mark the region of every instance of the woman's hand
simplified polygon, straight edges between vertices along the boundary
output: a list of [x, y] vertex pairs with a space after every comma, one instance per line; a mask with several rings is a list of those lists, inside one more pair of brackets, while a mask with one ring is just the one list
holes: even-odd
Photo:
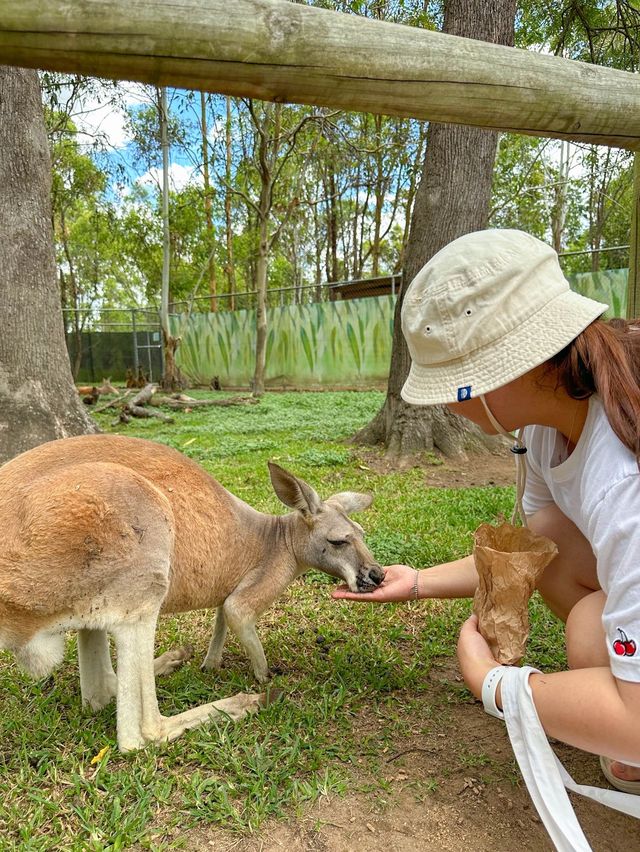
[[493, 656], [487, 643], [478, 630], [478, 617], [474, 614], [463, 624], [459, 636], [457, 648], [457, 654], [464, 681], [476, 698], [481, 698], [482, 687], [485, 676], [493, 668], [500, 665]]
[[332, 594], [332, 598], [377, 603], [407, 601], [415, 598], [414, 585], [416, 578], [416, 569], [406, 565], [393, 565], [384, 567], [385, 577], [381, 584], [371, 592], [361, 593], [355, 593], [350, 591], [347, 586], [339, 586]]

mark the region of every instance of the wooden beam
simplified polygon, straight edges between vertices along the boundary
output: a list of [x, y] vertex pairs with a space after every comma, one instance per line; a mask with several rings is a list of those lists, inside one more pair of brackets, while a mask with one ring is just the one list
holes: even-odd
[[419, 118], [628, 148], [640, 150], [640, 78], [630, 73], [425, 30], [382, 22], [277, 0], [19, 0], [0, 0], [0, 63], [189, 88], [264, 99]]

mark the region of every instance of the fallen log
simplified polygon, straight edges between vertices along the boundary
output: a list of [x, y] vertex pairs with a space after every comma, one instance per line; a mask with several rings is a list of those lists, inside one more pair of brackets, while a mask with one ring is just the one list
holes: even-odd
[[158, 385], [155, 383], [149, 383], [141, 390], [127, 403], [125, 407], [130, 406], [143, 406], [149, 403], [154, 394], [158, 390]]
[[120, 423], [128, 423], [132, 417], [145, 418], [154, 417], [168, 423], [174, 423], [173, 419], [162, 412], [145, 407], [151, 403], [153, 395], [158, 389], [158, 385], [154, 383], [149, 383], [129, 400], [124, 401], [119, 417], [114, 421], [113, 425]]
[[114, 425], [119, 422], [124, 423], [128, 423], [132, 417], [145, 418], [149, 418], [154, 417], [168, 423], [175, 422], [173, 418], [159, 411], [141, 406], [128, 404], [124, 406], [118, 418], [114, 423]]
[[109, 408], [123, 405], [128, 397], [134, 392], [130, 389], [126, 390], [122, 396], [102, 405], [95, 408], [94, 413], [97, 413], [108, 409]]
[[260, 402], [258, 398], [251, 396], [237, 396], [220, 399], [197, 399], [178, 393], [171, 396], [157, 395], [158, 385], [150, 382], [133, 396], [134, 390], [130, 389], [121, 397], [96, 408], [96, 413], [112, 408], [121, 408], [117, 419], [113, 421], [112, 425], [129, 422], [132, 417], [146, 418], [155, 417], [165, 422], [174, 422], [173, 418], [155, 409], [162, 406], [187, 412], [197, 407], [251, 405]]
[[164, 406], [176, 409], [184, 410], [197, 407], [214, 406], [248, 405], [257, 403], [260, 399], [253, 397], [231, 397], [219, 400], [188, 400], [164, 396], [154, 396], [150, 401], [149, 405], [156, 406]]

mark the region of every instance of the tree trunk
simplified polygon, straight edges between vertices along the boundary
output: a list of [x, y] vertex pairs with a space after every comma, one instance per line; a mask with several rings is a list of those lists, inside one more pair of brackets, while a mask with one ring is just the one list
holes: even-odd
[[176, 362], [175, 353], [181, 342], [180, 337], [175, 337], [171, 334], [169, 318], [170, 308], [170, 280], [171, 242], [169, 212], [169, 153], [167, 92], [165, 86], [158, 91], [158, 108], [162, 155], [162, 211], [163, 233], [163, 255], [160, 317], [163, 341], [164, 367], [161, 385], [165, 391], [173, 391], [183, 389], [185, 383]]
[[[410, 406], [401, 399], [400, 392], [409, 371], [410, 357], [401, 329], [401, 308], [406, 288], [425, 263], [446, 244], [463, 235], [486, 227], [497, 143], [497, 133], [469, 127], [433, 124], [428, 129], [426, 155], [420, 184], [416, 195], [403, 274], [403, 283], [396, 305], [390, 373], [385, 403], [372, 422], [355, 436], [356, 442], [370, 444], [384, 443], [390, 455], [398, 456], [437, 449], [449, 456], [459, 454], [468, 449], [479, 449], [488, 442], [480, 432], [442, 407]], [[446, 0], [443, 32], [505, 44], [513, 44], [516, 0]]]
[[338, 236], [337, 193], [333, 160], [330, 158], [327, 165], [327, 177], [325, 187], [325, 193], [327, 200], [327, 259], [326, 263], [327, 281], [332, 282], [340, 280], [338, 269], [338, 252], [337, 254]]
[[[418, 173], [417, 169], [410, 168], [410, 173], [409, 186], [407, 192], [405, 212], [405, 222], [403, 230], [403, 235], [402, 244], [397, 266], [395, 272], [401, 271], [404, 267], [410, 232], [410, 226], [418, 181]], [[417, 148], [417, 162], [422, 160], [426, 140], [427, 130], [427, 125], [421, 124], [419, 132], [419, 140]]]
[[259, 397], [264, 394], [265, 384], [267, 325], [266, 293], [267, 289], [269, 240], [268, 233], [268, 213], [265, 213], [260, 222], [259, 245], [256, 266], [256, 358], [252, 388], [252, 392], [255, 397]]
[[207, 105], [205, 92], [200, 92], [201, 104], [201, 132], [203, 167], [203, 188], [207, 239], [207, 247], [209, 252], [208, 261], [208, 267], [210, 302], [210, 312], [217, 312], [217, 283], [215, 261], [215, 235], [212, 210], [212, 189], [210, 181], [209, 154], [209, 148], [206, 109]]
[[273, 204], [274, 170], [281, 144], [281, 126], [282, 104], [267, 104], [263, 106], [262, 120], [258, 119], [252, 106], [250, 110], [255, 130], [258, 136], [258, 170], [260, 178], [260, 194], [257, 210], [258, 234], [258, 248], [255, 271], [256, 307], [256, 337], [255, 366], [252, 387], [253, 396], [259, 397], [264, 394], [266, 359], [267, 323], [267, 293], [269, 254], [273, 243], [273, 234], [269, 233], [271, 212]]
[[375, 178], [374, 234], [371, 248], [372, 266], [371, 273], [372, 277], [378, 277], [380, 273], [379, 267], [381, 251], [382, 218], [385, 200], [386, 183], [384, 179], [384, 163], [383, 136], [382, 132], [383, 120], [382, 116], [376, 115], [374, 119], [374, 126], [375, 154], [374, 159], [376, 171]]
[[567, 209], [567, 189], [569, 174], [569, 156], [568, 143], [562, 141], [560, 149], [560, 161], [557, 176], [555, 182], [554, 194], [555, 198], [552, 211], [551, 222], [553, 245], [554, 249], [558, 254], [562, 252]]
[[183, 375], [177, 364], [175, 355], [176, 351], [180, 344], [182, 338], [172, 336], [163, 325], [162, 330], [164, 365], [164, 369], [161, 384], [164, 391], [175, 391], [184, 389], [187, 385]]
[[227, 254], [225, 268], [230, 296], [228, 309], [232, 311], [236, 310], [236, 289], [235, 265], [233, 250], [233, 226], [231, 197], [232, 199], [231, 186], [232, 146], [232, 123], [231, 98], [226, 97], [225, 150], [225, 209], [226, 243]]
[[0, 66], [0, 276], [0, 315], [2, 322], [0, 341], [0, 463], [48, 440], [99, 431], [86, 413], [74, 387], [65, 342], [58, 280], [56, 274], [51, 216], [51, 166], [36, 72]]

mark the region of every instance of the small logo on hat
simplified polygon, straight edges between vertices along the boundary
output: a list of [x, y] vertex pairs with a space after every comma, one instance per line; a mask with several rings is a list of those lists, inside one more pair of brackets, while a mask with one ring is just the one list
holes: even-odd
[[467, 386], [463, 386], [458, 388], [457, 393], [457, 398], [458, 402], [466, 401], [471, 398], [472, 394], [471, 389], [471, 385]]

